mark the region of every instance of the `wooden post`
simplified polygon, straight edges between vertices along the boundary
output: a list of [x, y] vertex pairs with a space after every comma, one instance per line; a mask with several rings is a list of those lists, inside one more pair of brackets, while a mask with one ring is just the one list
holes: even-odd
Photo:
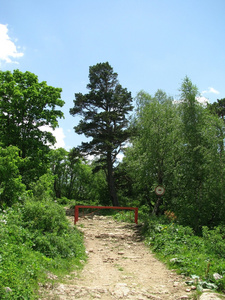
[[138, 224], [138, 208], [135, 208], [135, 223]]
[[76, 224], [77, 220], [78, 222], [79, 210], [79, 206], [75, 206], [75, 211], [74, 220], [74, 224]]

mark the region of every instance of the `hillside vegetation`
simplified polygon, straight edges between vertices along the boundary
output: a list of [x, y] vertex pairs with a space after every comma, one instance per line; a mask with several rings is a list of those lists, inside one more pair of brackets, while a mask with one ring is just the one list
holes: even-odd
[[[81, 117], [79, 123], [74, 129], [77, 134], [84, 134], [89, 141], [68, 151], [62, 148], [54, 149], [55, 137], [46, 128], [56, 129], [59, 125], [58, 119], [63, 117], [62, 109], [64, 102], [61, 98], [61, 88], [49, 87], [45, 81], [40, 82], [34, 73], [17, 71], [0, 71], [0, 262], [0, 299], [30, 299], [37, 297], [38, 287], [54, 277], [49, 274], [60, 274], [71, 269], [80, 267], [85, 259], [85, 253], [81, 234], [68, 224], [63, 206], [77, 204], [126, 206], [139, 207], [139, 220], [144, 224], [146, 241], [152, 249], [173, 268], [177, 268], [179, 272], [193, 277], [193, 281], [199, 288], [207, 286], [221, 291], [225, 290], [224, 276], [225, 222], [225, 150], [224, 146], [225, 132], [224, 118], [225, 114], [225, 99], [219, 99], [213, 104], [203, 105], [198, 102], [199, 91], [188, 77], [184, 78], [180, 87], [179, 102], [159, 89], [153, 96], [141, 90], [133, 100], [130, 92], [120, 84], [112, 67], [106, 62], [90, 67], [88, 90], [87, 94], [75, 93], [74, 107], [70, 109], [71, 115]], [[162, 196], [156, 194], [156, 187], [164, 188], [165, 192]], [[117, 218], [127, 218], [126, 214], [118, 214]], [[117, 159], [122, 152], [122, 159]]]
[[1, 210], [0, 219], [0, 234], [1, 238], [0, 249], [0, 299], [36, 299], [39, 286], [49, 282], [52, 276], [49, 274], [54, 274], [60, 276], [76, 268], [80, 268], [85, 260], [85, 254], [82, 236], [76, 227], [71, 227], [66, 218], [64, 209], [54, 202], [47, 200], [40, 201], [26, 200], [23, 205], [19, 204], [5, 210]]

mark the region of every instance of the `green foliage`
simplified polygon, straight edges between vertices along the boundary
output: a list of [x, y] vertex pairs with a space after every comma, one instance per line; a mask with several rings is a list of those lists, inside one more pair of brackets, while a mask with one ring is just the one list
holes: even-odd
[[8, 146], [10, 147], [4, 148], [0, 147], [0, 207], [4, 207], [12, 205], [14, 203], [18, 202], [21, 196], [25, 191], [25, 186], [22, 182], [22, 178], [19, 173], [19, 167], [22, 161], [18, 154], [18, 148], [13, 146]]
[[106, 63], [99, 63], [89, 68], [89, 83], [86, 87], [91, 91], [87, 94], [75, 93], [74, 107], [70, 109], [70, 114], [74, 116], [79, 115], [83, 118], [74, 128], [77, 134], [85, 134], [85, 136], [93, 139], [89, 142], [82, 143], [82, 144], [79, 148], [82, 153], [98, 156], [99, 166], [105, 170], [107, 175], [108, 190], [111, 198], [112, 203], [114, 206], [118, 206], [118, 199], [115, 187], [113, 168], [117, 156], [124, 144], [130, 136], [130, 131], [128, 128], [128, 120], [127, 115], [133, 108], [131, 104], [132, 100], [130, 91], [129, 92], [118, 83], [117, 75], [107, 61]]
[[81, 234], [74, 228], [69, 225], [63, 209], [56, 203], [49, 201], [35, 202], [28, 200], [22, 205], [15, 205], [11, 208], [0, 212], [0, 234], [1, 238], [0, 249], [0, 299], [37, 299], [38, 284], [43, 283], [48, 280], [46, 275], [50, 272], [58, 274], [67, 272], [76, 266], [80, 265], [80, 260], [85, 260], [84, 246]]
[[0, 141], [4, 147], [12, 145], [19, 147], [19, 155], [23, 158], [27, 158], [26, 162], [20, 170], [23, 175], [23, 181], [28, 184], [37, 177], [44, 174], [46, 170], [47, 158], [47, 154], [49, 150], [49, 145], [55, 144], [55, 137], [47, 130], [45, 126], [49, 126], [54, 129], [58, 126], [57, 118], [63, 118], [63, 113], [56, 108], [64, 106], [64, 102], [60, 98], [62, 89], [48, 86], [46, 82], [38, 82], [38, 78], [35, 74], [28, 72], [22, 72], [18, 70], [14, 70], [12, 74], [10, 71], [0, 71]]
[[[198, 91], [187, 76], [181, 86], [180, 102], [175, 102], [163, 92], [159, 90], [153, 97], [142, 90], [137, 96], [137, 110], [132, 125], [137, 133], [131, 140], [131, 145], [126, 149], [123, 161], [118, 168], [118, 185], [120, 189], [120, 194], [123, 199], [130, 198], [130, 205], [141, 206], [149, 206], [150, 213], [159, 215], [170, 209], [175, 214], [180, 224], [192, 227], [196, 233], [201, 234], [202, 226], [214, 227], [224, 223], [225, 203], [224, 199], [225, 191], [225, 162], [224, 141], [225, 133], [224, 122], [214, 115], [197, 101]], [[158, 185], [163, 185], [166, 191], [162, 198], [156, 196], [154, 188]]]
[[27, 201], [23, 207], [22, 211], [24, 226], [31, 231], [37, 230], [45, 234], [48, 232], [57, 234], [61, 234], [66, 231], [68, 226], [68, 222], [65, 217], [65, 212], [63, 208], [52, 201], [47, 201], [45, 200], [41, 202]]
[[[191, 276], [198, 279], [191, 282], [191, 284], [195, 284], [199, 286], [199, 288], [206, 288], [217, 289], [221, 291], [225, 289], [225, 279], [224, 281], [225, 271], [224, 253], [225, 245], [224, 234], [225, 230], [224, 227], [217, 227], [210, 231], [206, 226], [203, 230], [203, 237], [194, 235], [193, 228], [181, 226], [175, 223], [171, 223], [165, 218], [150, 218], [143, 228], [147, 243], [153, 251], [157, 253], [158, 257], [168, 264], [168, 266], [187, 276]], [[213, 274], [218, 273], [221, 277], [221, 279], [215, 279]]]
[[103, 170], [101, 169], [96, 172], [95, 173], [96, 164], [94, 161], [91, 166], [91, 171], [87, 177], [86, 175], [86, 181], [88, 184], [90, 190], [89, 191], [89, 195], [90, 199], [96, 203], [97, 206], [99, 204], [104, 205], [112, 205], [111, 200], [109, 196], [107, 182], [105, 174]]
[[182, 224], [191, 226], [196, 232], [201, 233], [201, 226], [208, 226], [212, 227], [221, 223], [224, 219], [222, 216], [224, 212], [224, 187], [223, 183], [224, 179], [224, 152], [221, 151], [221, 144], [224, 137], [224, 127], [223, 122], [208, 113], [207, 109], [201, 106], [196, 100], [197, 92], [196, 86], [194, 86], [188, 78], [185, 78], [182, 85], [181, 92], [182, 102], [180, 105], [180, 111], [182, 122], [181, 131], [182, 137], [179, 142], [181, 146], [180, 151], [179, 163], [177, 163], [174, 179], [174, 184], [179, 190], [176, 189], [176, 194], [172, 201], [173, 205], [173, 209], [179, 220]]
[[[209, 230], [209, 228], [205, 226], [202, 231], [203, 237], [207, 244], [207, 249], [209, 250], [209, 254], [213, 254], [219, 258], [220, 259], [224, 259], [225, 255], [225, 226], [222, 226], [214, 227], [214, 229]], [[225, 269], [224, 272], [225, 274]]]
[[47, 199], [52, 200], [54, 196], [53, 186], [54, 182], [54, 176], [49, 172], [40, 177], [37, 181], [30, 184], [34, 199], [37, 201], [42, 201], [43, 199]]
[[217, 99], [217, 102], [211, 103], [213, 104], [208, 104], [207, 108], [208, 108], [210, 112], [217, 115], [225, 122], [225, 98], [221, 99]]
[[114, 219], [115, 219], [121, 222], [122, 222], [134, 223], [134, 211], [130, 211], [120, 210], [122, 211], [115, 212], [114, 217], [113, 215]]
[[54, 176], [54, 197], [56, 197], [58, 202], [62, 203], [65, 202], [65, 205], [68, 201], [65, 199], [75, 199], [76, 202], [85, 202], [86, 204], [92, 202], [104, 204], [109, 204], [108, 197], [107, 189], [107, 185], [105, 175], [102, 169], [98, 170], [98, 172], [95, 172], [96, 165], [94, 161], [91, 165], [84, 161], [86, 160], [80, 158], [80, 155], [75, 147], [68, 152], [62, 148], [50, 151], [50, 165], [51, 171]]
[[153, 97], [143, 91], [138, 94], [136, 99], [137, 103], [137, 109], [135, 118], [133, 122], [137, 132], [136, 136], [131, 139], [132, 146], [126, 149], [123, 164], [127, 172], [124, 177], [130, 180], [128, 187], [133, 193], [133, 197], [140, 201], [140, 206], [147, 205], [157, 214], [161, 212], [163, 208], [157, 207], [157, 198], [154, 191], [155, 187], [159, 184], [166, 186], [167, 192], [163, 198], [164, 202], [170, 201], [173, 188], [173, 171], [175, 167], [175, 155], [178, 153], [177, 148], [178, 130], [180, 126], [180, 118], [176, 106], [173, 105], [171, 97], [169, 97], [159, 89]]
[[50, 151], [50, 156], [49, 154], [50, 162], [50, 167], [53, 175], [55, 176], [54, 181], [54, 189], [55, 195], [57, 198], [61, 198], [63, 196], [68, 197], [68, 196], [65, 190], [67, 185], [70, 184], [71, 179], [71, 175], [68, 169], [69, 162], [68, 161], [68, 153], [65, 149], [61, 148], [58, 149]]
[[72, 202], [74, 202], [74, 200], [69, 199], [65, 197], [60, 197], [62, 198], [58, 198], [56, 201], [57, 203], [64, 206]]

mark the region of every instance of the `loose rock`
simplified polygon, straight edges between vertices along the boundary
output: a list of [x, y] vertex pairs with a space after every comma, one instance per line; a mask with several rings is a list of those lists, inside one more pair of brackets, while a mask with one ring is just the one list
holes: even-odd
[[[139, 231], [141, 228], [133, 224], [115, 222], [112, 218], [95, 216], [90, 221], [90, 218], [79, 218], [77, 226], [84, 234], [86, 250], [89, 255], [88, 260], [81, 273], [74, 272], [73, 276], [65, 277], [63, 284], [56, 283], [50, 288], [44, 287], [40, 287], [40, 300], [71, 300], [78, 299], [91, 300], [95, 299], [108, 300], [124, 299], [125, 300], [165, 300], [194, 299], [193, 290], [191, 285], [187, 288], [184, 276], [179, 276], [175, 272], [169, 271], [163, 263], [159, 262], [142, 241]], [[73, 224], [74, 219], [70, 218]], [[82, 223], [82, 228], [78, 226]], [[207, 300], [203, 298], [200, 300]]]

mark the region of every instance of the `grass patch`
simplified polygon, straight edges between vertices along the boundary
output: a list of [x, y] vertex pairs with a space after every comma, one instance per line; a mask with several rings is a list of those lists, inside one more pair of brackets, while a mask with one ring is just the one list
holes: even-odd
[[119, 211], [115, 211], [113, 215], [113, 218], [118, 221], [132, 223], [134, 223], [135, 214], [133, 210], [121, 210]]

